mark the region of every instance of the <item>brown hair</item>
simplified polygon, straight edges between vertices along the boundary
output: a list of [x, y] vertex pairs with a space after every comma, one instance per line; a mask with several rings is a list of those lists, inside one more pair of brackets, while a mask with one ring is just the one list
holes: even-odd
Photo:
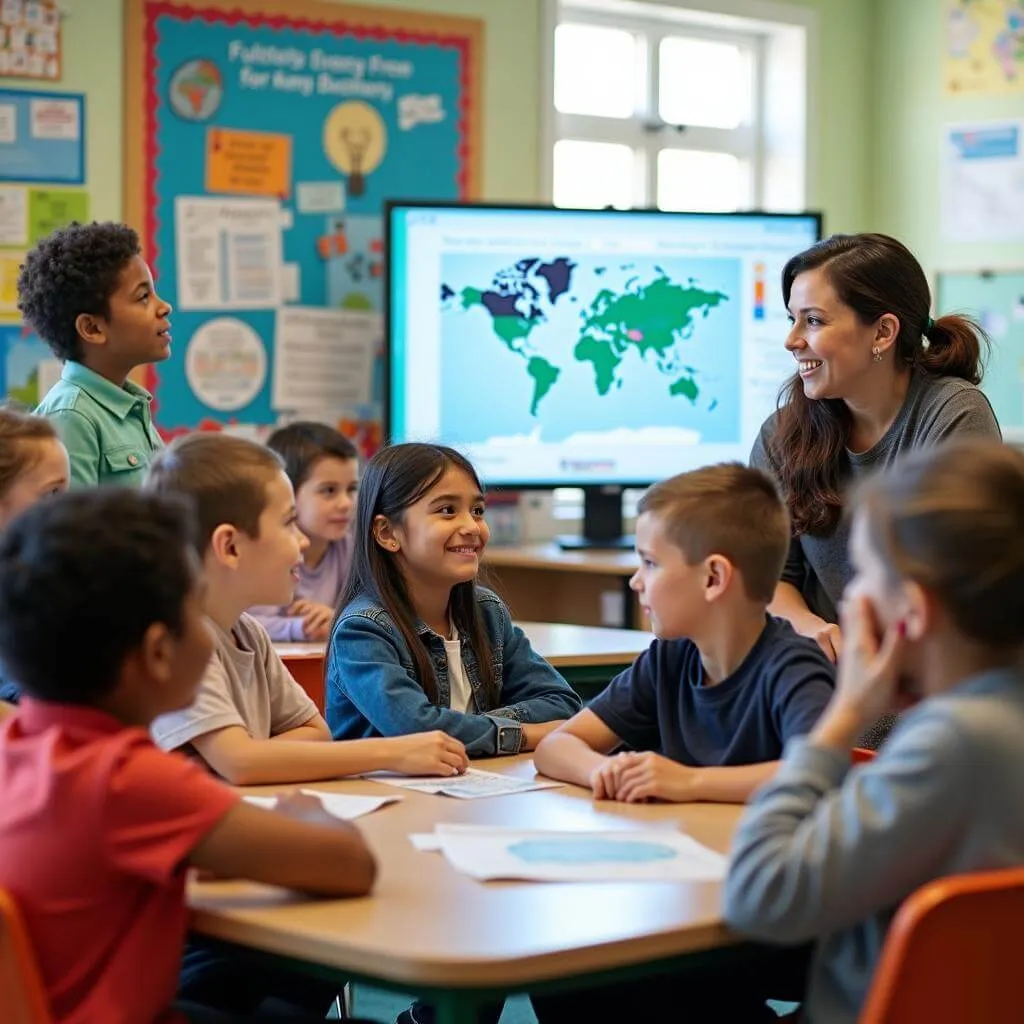
[[887, 564], [893, 581], [907, 578], [934, 594], [965, 638], [1000, 649], [1011, 649], [1024, 643], [1024, 461], [1024, 454], [997, 442], [976, 440], [950, 443], [909, 453], [887, 472], [868, 479], [857, 491], [854, 505], [859, 514], [865, 514], [871, 542]]
[[296, 492], [305, 483], [317, 463], [324, 458], [333, 458], [343, 461], [358, 459], [358, 452], [354, 444], [337, 430], [319, 422], [299, 421], [277, 429], [267, 438], [266, 445], [281, 457], [287, 474]]
[[657, 516], [669, 540], [681, 550], [687, 562], [692, 565], [717, 552], [727, 558], [741, 574], [747, 596], [752, 600], [767, 603], [771, 601], [786, 558], [790, 537], [789, 517], [773, 482], [765, 473], [738, 463], [727, 463], [702, 468], [672, 477], [651, 487], [638, 502], [638, 512]]
[[57, 440], [57, 434], [50, 422], [44, 418], [20, 412], [10, 408], [0, 407], [0, 498], [4, 497], [21, 475], [36, 465], [40, 458], [39, 441]]
[[[900, 323], [894, 349], [896, 371], [911, 369], [935, 376], [952, 376], [978, 385], [982, 377], [982, 352], [989, 342], [979, 324], [961, 315], [948, 315], [929, 320], [930, 294], [925, 274], [915, 256], [898, 240], [882, 234], [833, 235], [790, 259], [782, 272], [782, 293], [788, 308], [793, 282], [799, 274], [822, 268], [841, 302], [850, 307], [864, 325], [871, 325], [885, 314], [893, 314]], [[795, 533], [828, 534], [834, 529], [842, 515], [841, 469], [852, 425], [850, 410], [842, 399], [811, 400], [806, 396], [798, 373], [781, 390], [776, 424], [768, 445], [769, 457], [780, 480]]]
[[221, 433], [199, 432], [177, 438], [152, 461], [143, 488], [156, 493], [185, 495], [194, 503], [198, 527], [199, 553], [205, 554], [213, 533], [221, 524], [230, 524], [254, 539], [259, 537], [259, 520], [268, 503], [268, 485], [283, 469], [282, 462], [276, 453], [254, 442]]
[[[422, 498], [453, 468], [463, 471], [482, 493], [483, 489], [472, 463], [454, 449], [436, 444], [405, 443], [381, 449], [368, 461], [360, 487], [356, 514], [352, 568], [335, 616], [336, 623], [347, 605], [364, 594], [381, 605], [393, 619], [413, 658], [416, 679], [432, 703], [437, 701], [437, 683], [429, 651], [417, 634], [415, 612], [396, 556], [382, 548], [376, 541], [373, 525], [378, 515], [394, 523], [401, 522], [404, 511]], [[456, 629], [466, 640], [476, 659], [481, 683], [493, 706], [499, 705], [501, 682], [495, 675], [491, 647], [477, 599], [476, 581], [455, 584], [450, 593], [449, 607]], [[334, 647], [329, 644], [325, 675], [326, 680]]]

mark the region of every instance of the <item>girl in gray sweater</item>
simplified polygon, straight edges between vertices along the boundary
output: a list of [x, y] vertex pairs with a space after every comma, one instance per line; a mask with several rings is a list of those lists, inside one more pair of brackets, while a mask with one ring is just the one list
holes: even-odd
[[[758, 939], [787, 944], [818, 940], [804, 1008], [809, 1024], [853, 1024], [868, 990], [888, 927], [899, 903], [926, 882], [945, 875], [1024, 864], [1024, 770], [1024, 675], [1024, 456], [995, 442], [974, 440], [916, 452], [860, 487], [852, 523], [850, 551], [853, 574], [841, 616], [845, 641], [834, 699], [808, 738], [791, 742], [776, 777], [755, 795], [735, 836], [725, 892], [725, 917], [731, 926]], [[851, 768], [850, 751], [862, 729], [901, 699], [920, 701], [904, 716], [874, 761]]]

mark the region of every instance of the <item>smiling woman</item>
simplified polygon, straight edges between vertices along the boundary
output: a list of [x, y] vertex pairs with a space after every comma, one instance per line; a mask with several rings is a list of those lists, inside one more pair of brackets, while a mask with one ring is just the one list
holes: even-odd
[[793, 540], [771, 610], [790, 620], [797, 631], [814, 638], [834, 661], [842, 649], [836, 609], [851, 572], [846, 553], [849, 529], [843, 514], [847, 491], [859, 476], [893, 463], [902, 453], [966, 435], [1001, 436], [991, 407], [979, 388], [985, 335], [974, 321], [954, 314], [930, 319], [930, 295], [924, 272], [913, 254], [897, 240], [879, 234], [834, 235], [792, 258], [783, 270], [783, 294], [793, 325], [785, 344], [797, 362], [796, 372], [781, 394], [779, 410], [763, 425], [751, 456], [751, 464], [774, 473], [781, 485], [792, 520]]

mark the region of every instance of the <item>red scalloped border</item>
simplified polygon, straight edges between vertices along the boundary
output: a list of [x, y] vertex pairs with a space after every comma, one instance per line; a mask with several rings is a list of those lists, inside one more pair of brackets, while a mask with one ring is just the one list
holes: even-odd
[[[155, 128], [161, 99], [157, 89], [157, 67], [156, 50], [158, 41], [157, 20], [162, 16], [172, 16], [182, 21], [202, 20], [210, 24], [236, 25], [244, 24], [250, 27], [301, 30], [367, 39], [453, 48], [459, 53], [460, 83], [456, 185], [459, 198], [466, 198], [472, 148], [468, 137], [471, 107], [475, 99], [470, 91], [471, 39], [467, 36], [432, 34], [358, 24], [246, 12], [237, 9], [227, 10], [183, 6], [163, 0], [144, 4], [145, 102], [143, 131], [145, 139], [145, 181], [144, 246], [152, 266], [158, 262], [157, 167], [159, 148]], [[156, 365], [146, 366], [144, 385], [154, 394], [153, 413], [159, 408], [156, 396], [159, 379]], [[169, 432], [180, 433], [185, 427]]]

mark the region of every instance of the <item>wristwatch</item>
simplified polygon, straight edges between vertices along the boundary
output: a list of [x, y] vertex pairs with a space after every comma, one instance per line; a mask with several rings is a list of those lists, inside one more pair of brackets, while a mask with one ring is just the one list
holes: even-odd
[[498, 754], [517, 754], [520, 750], [522, 739], [522, 729], [520, 725], [510, 726], [498, 725], [496, 749]]

